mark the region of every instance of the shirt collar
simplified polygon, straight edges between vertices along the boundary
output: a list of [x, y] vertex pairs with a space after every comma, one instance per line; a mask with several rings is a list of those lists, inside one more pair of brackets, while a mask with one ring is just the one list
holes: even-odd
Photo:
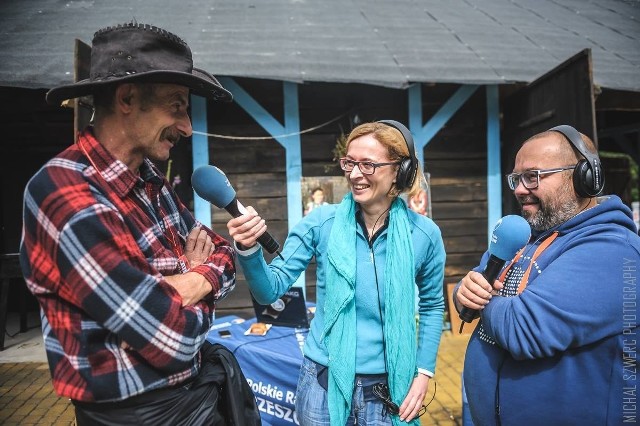
[[87, 128], [78, 138], [78, 143], [82, 152], [87, 156], [90, 163], [110, 187], [110, 189], [120, 197], [124, 197], [137, 185], [143, 186], [146, 181], [159, 186], [162, 182], [162, 178], [156, 168], [151, 161], [145, 158], [139, 169], [140, 174], [138, 175], [129, 169], [122, 161], [115, 158], [112, 155], [103, 145], [99, 143], [93, 134], [91, 128]]
[[[355, 214], [356, 216], [356, 220], [360, 226], [363, 233], [366, 238], [369, 239], [368, 231], [363, 216], [360, 206], [357, 202], [356, 205], [356, 210]], [[389, 223], [389, 219], [390, 215], [387, 215], [383, 223], [380, 227], [374, 234], [370, 240], [371, 244], [378, 236], [382, 234], [383, 231], [387, 229]]]

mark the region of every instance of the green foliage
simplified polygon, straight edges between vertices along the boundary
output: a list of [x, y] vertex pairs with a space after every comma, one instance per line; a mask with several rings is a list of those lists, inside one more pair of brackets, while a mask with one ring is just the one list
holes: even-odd
[[628, 159], [629, 161], [630, 172], [632, 184], [631, 193], [631, 197], [632, 201], [640, 201], [640, 193], [638, 185], [639, 165], [634, 161], [632, 157], [624, 153], [604, 151], [600, 151], [598, 156], [605, 158], [619, 158], [623, 157]]
[[337, 165], [339, 159], [345, 156], [346, 152], [346, 148], [347, 136], [342, 132], [336, 140], [336, 144], [332, 150], [334, 165], [330, 166], [325, 166], [325, 172], [328, 172], [335, 168], [335, 169], [340, 170]]
[[346, 154], [346, 147], [347, 137], [348, 136], [343, 133], [342, 132], [338, 138], [337, 138], [335, 147], [332, 151], [332, 152], [334, 156], [332, 160], [337, 161]]

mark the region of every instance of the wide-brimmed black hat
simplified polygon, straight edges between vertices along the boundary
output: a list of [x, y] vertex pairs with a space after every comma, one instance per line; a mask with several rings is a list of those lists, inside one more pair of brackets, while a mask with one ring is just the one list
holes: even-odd
[[65, 100], [93, 94], [97, 87], [109, 84], [139, 81], [153, 83], [166, 83], [186, 86], [195, 94], [215, 100], [232, 101], [232, 94], [221, 86], [215, 77], [205, 71], [193, 67], [192, 53], [185, 41], [170, 32], [154, 26], [136, 23], [129, 23], [99, 30], [94, 35], [91, 52], [90, 78], [75, 83], [52, 88], [46, 95], [47, 102], [54, 104]]

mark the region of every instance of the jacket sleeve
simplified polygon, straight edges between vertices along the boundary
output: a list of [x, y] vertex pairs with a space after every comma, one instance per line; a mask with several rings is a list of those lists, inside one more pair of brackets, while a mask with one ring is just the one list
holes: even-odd
[[[540, 275], [528, 285], [520, 295], [513, 297], [494, 297], [481, 313], [484, 328], [494, 339], [516, 359], [532, 359], [552, 356], [569, 348], [588, 345], [609, 336], [622, 333], [624, 270], [626, 264], [640, 264], [640, 255], [625, 239], [615, 235], [601, 234], [581, 238], [565, 247], [557, 257], [545, 267]], [[539, 258], [540, 263], [544, 261], [544, 253]]]
[[442, 332], [442, 320], [444, 308], [443, 286], [445, 257], [445, 250], [443, 240], [437, 227], [429, 236], [431, 243], [422, 262], [422, 266], [416, 279], [419, 299], [418, 303], [419, 321], [417, 359], [417, 367], [431, 373], [435, 373], [436, 358]]
[[253, 295], [258, 302], [264, 304], [272, 303], [288, 290], [307, 267], [314, 255], [317, 243], [315, 230], [317, 230], [321, 209], [314, 209], [293, 228], [287, 237], [282, 252], [283, 260], [276, 256], [271, 263], [267, 264], [263, 256], [262, 247], [247, 256], [239, 255], [238, 260]]

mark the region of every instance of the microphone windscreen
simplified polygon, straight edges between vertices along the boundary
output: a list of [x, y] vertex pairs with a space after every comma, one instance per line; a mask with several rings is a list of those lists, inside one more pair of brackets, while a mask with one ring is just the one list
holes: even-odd
[[531, 232], [530, 226], [526, 220], [522, 217], [517, 215], [507, 215], [500, 219], [496, 224], [493, 230], [489, 247], [489, 253], [502, 260], [507, 261], [512, 259], [519, 250], [526, 245], [530, 238]]
[[225, 174], [217, 167], [210, 165], [205, 165], [195, 169], [192, 175], [191, 182], [194, 191], [203, 199], [220, 208], [224, 208], [230, 204], [236, 196], [236, 193]]

